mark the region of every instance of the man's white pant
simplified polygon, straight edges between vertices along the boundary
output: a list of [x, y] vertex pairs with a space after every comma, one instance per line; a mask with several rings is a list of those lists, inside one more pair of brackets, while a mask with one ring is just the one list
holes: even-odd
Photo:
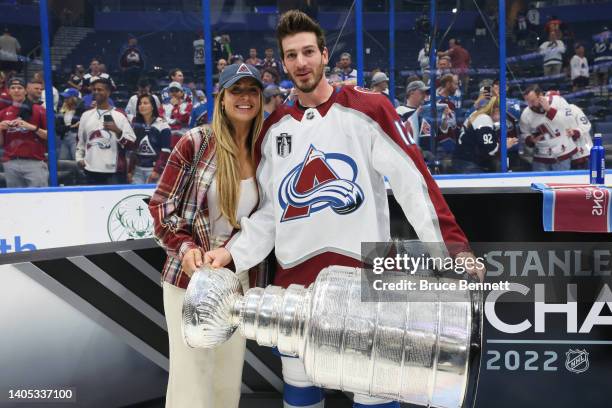
[[169, 338], [169, 377], [166, 398], [166, 408], [238, 408], [241, 391], [241, 379], [246, 343], [246, 339], [236, 332], [230, 340], [213, 349], [192, 349], [185, 344], [182, 337], [181, 326], [182, 308], [185, 290], [165, 282], [163, 282], [163, 298]]

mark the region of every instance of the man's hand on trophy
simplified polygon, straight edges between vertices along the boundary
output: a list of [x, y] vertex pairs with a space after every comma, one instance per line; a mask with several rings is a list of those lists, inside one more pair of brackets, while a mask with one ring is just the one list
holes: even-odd
[[224, 247], [222, 247], [206, 252], [204, 256], [204, 263], [209, 264], [214, 268], [219, 268], [224, 267], [232, 261], [232, 257], [230, 252]]
[[484, 281], [486, 270], [483, 263], [478, 261], [478, 260], [472, 252], [462, 252], [457, 254], [455, 258], [464, 258], [462, 263], [465, 267], [467, 273], [476, 278], [481, 282], [485, 282]]
[[194, 248], [187, 251], [184, 255], [181, 263], [183, 271], [190, 277], [191, 277], [195, 270], [203, 265], [202, 255], [202, 251], [198, 248]]

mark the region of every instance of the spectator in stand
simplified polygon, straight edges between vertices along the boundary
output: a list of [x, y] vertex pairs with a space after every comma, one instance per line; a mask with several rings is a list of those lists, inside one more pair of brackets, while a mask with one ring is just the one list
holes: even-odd
[[85, 73], [85, 69], [84, 69], [83, 65], [78, 64], [74, 68], [67, 81], [68, 88], [74, 88], [81, 92], [83, 85], [83, 77]]
[[249, 58], [245, 61], [246, 63], [254, 66], [259, 69], [261, 69], [263, 64], [263, 61], [259, 58], [257, 56], [257, 49], [255, 48], [250, 48], [249, 51]]
[[468, 71], [471, 63], [471, 58], [469, 52], [460, 44], [459, 40], [453, 38], [449, 40], [449, 50], [442, 52], [437, 52], [440, 57], [446, 56], [450, 57], [450, 62], [454, 73], [458, 75], [463, 88], [463, 93], [467, 93], [469, 81], [469, 75]]
[[[46, 105], [46, 97], [44, 77], [43, 71], [39, 71], [34, 74], [32, 80], [29, 82], [32, 83], [41, 84], [40, 94], [39, 98], [43, 107], [47, 106]], [[55, 86], [52, 86], [53, 104], [53, 111], [56, 113], [59, 105], [59, 92]], [[38, 89], [35, 89], [35, 95], [39, 94], [38, 93]]]
[[612, 32], [608, 28], [604, 26], [601, 32], [593, 36], [594, 42], [593, 50], [594, 56], [593, 61], [596, 67], [594, 72], [597, 72], [598, 86], [606, 86], [608, 82], [609, 73], [612, 69]]
[[55, 118], [56, 144], [59, 159], [64, 160], [75, 160], [76, 155], [77, 137], [79, 122], [79, 117], [75, 114], [79, 103], [79, 91], [74, 88], [67, 88], [61, 95], [63, 99], [63, 104]]
[[282, 105], [283, 101], [282, 94], [278, 86], [274, 85], [269, 85], [263, 90], [264, 104], [264, 119], [271, 115], [275, 111], [278, 106]]
[[232, 54], [230, 35], [225, 34], [218, 36], [214, 37], [213, 44], [213, 56], [215, 60], [224, 59], [227, 61], [231, 59]]
[[566, 50], [565, 44], [559, 39], [559, 35], [557, 31], [551, 31], [549, 34], [549, 40], [541, 44], [539, 48], [540, 52], [543, 56], [543, 66], [544, 76], [550, 76], [559, 75], [561, 72], [563, 59], [563, 55]]
[[[93, 93], [93, 83], [100, 79], [103, 79], [110, 82], [108, 78], [92, 77], [88, 80], [88, 84], [87, 88], [89, 93], [85, 94], [77, 111], [77, 115], [81, 115], [85, 111], [91, 108], [96, 106], [96, 102], [95, 97]], [[108, 102], [111, 106], [115, 106], [114, 100], [109, 97]]]
[[545, 32], [550, 35], [550, 33], [554, 32], [557, 34], [557, 38], [561, 38], [561, 31], [562, 21], [555, 16], [553, 15], [554, 16], [550, 16], [544, 27]]
[[133, 35], [129, 35], [127, 44], [123, 46], [120, 52], [119, 65], [123, 73], [125, 83], [128, 87], [128, 91], [132, 92], [136, 89], [136, 85], [140, 77], [145, 65], [144, 54], [141, 48], [139, 47], [137, 38]]
[[156, 103], [155, 107], [162, 108], [158, 97], [151, 92], [151, 86], [150, 81], [146, 78], [141, 78], [138, 83], [138, 88], [136, 94], [130, 97], [126, 106], [125, 110], [128, 120], [132, 121], [137, 113], [137, 102], [140, 96], [147, 95], [152, 95]]
[[522, 47], [526, 46], [526, 41], [529, 35], [529, 26], [527, 17], [524, 11], [518, 11], [514, 29], [514, 34], [518, 45]]
[[193, 41], [193, 48], [194, 52], [193, 56], [194, 70], [194, 75], [199, 78], [203, 78], [205, 70], [205, 45], [203, 32], [199, 30], [197, 39]]
[[578, 151], [574, 140], [580, 136], [579, 132], [574, 132], [574, 121], [571, 109], [565, 99], [558, 95], [545, 96], [538, 85], [531, 85], [524, 90], [523, 95], [525, 101], [528, 105], [521, 114], [520, 125], [521, 136], [527, 146], [534, 149], [532, 168], [536, 171], [545, 171], [570, 170], [571, 164], [571, 157]]
[[43, 82], [39, 79], [34, 76], [28, 83], [26, 89], [27, 97], [28, 101], [34, 104], [43, 106], [42, 96], [44, 91], [44, 86]]
[[195, 96], [196, 96], [193, 108], [190, 117], [189, 124], [189, 128], [192, 128], [203, 125], [208, 123], [207, 104], [207, 100], [204, 92], [200, 90], [195, 90]]
[[180, 84], [185, 99], [187, 99], [190, 103], [192, 99], [192, 93], [191, 89], [184, 84], [184, 77], [183, 72], [179, 68], [175, 68], [169, 72], [169, 76], [171, 84], [162, 90], [161, 94], [161, 98], [163, 105], [169, 102], [171, 98], [170, 90], [170, 86], [172, 83], [176, 83]]
[[82, 94], [91, 93], [91, 83], [96, 79], [105, 79], [109, 81], [113, 89], [117, 89], [114, 82], [108, 73], [105, 72], [105, 66], [101, 63], [99, 59], [93, 58], [90, 63], [89, 71], [83, 75], [83, 83]]
[[429, 147], [424, 145], [430, 141], [421, 138], [422, 118], [423, 103], [430, 89], [421, 80], [416, 80], [409, 83], [406, 88], [406, 100], [405, 105], [397, 106], [396, 111], [402, 120], [405, 127], [417, 145], [423, 149], [428, 151]]
[[266, 48], [265, 51], [265, 57], [263, 61], [262, 62], [262, 69], [274, 69], [276, 72], [281, 73], [282, 71], [282, 66], [279, 60], [277, 60], [274, 56], [274, 52], [272, 48]]
[[437, 142], [439, 147], [446, 154], [450, 153], [454, 150], [457, 130], [457, 124], [455, 110], [460, 107], [461, 101], [456, 95], [458, 88], [458, 79], [456, 75], [446, 74], [440, 80], [440, 86], [436, 92], [436, 103], [439, 105], [444, 105], [437, 133]]
[[6, 73], [13, 71], [20, 72], [21, 66], [19, 59], [19, 54], [21, 51], [21, 46], [18, 40], [10, 34], [9, 28], [5, 28], [4, 32], [0, 38], [0, 69]]
[[452, 70], [452, 66], [451, 62], [450, 57], [447, 56], [437, 57], [436, 66], [436, 87], [440, 87], [440, 79], [446, 75], [451, 74]]
[[570, 63], [570, 70], [572, 83], [574, 92], [589, 85], [589, 66], [587, 58], [585, 56], [585, 50], [582, 44], [579, 43], [575, 45], [575, 55], [571, 58]]
[[192, 109], [192, 104], [190, 101], [186, 100], [182, 85], [177, 82], [173, 82], [168, 85], [169, 101], [163, 104], [163, 108], [164, 116], [172, 131], [171, 144], [172, 149], [188, 129], [190, 117]]
[[389, 79], [387, 75], [383, 72], [378, 72], [373, 75], [371, 82], [371, 90], [377, 92], [384, 94], [389, 100], [394, 107], [399, 106], [399, 101], [392, 99], [389, 93]]
[[357, 77], [358, 75], [357, 70], [352, 68], [352, 62], [351, 55], [347, 52], [341, 53], [340, 59], [337, 66], [341, 69], [340, 76], [341, 79], [345, 85], [357, 85]]
[[0, 110], [2, 110], [12, 105], [12, 100], [10, 96], [8, 88], [6, 84], [8, 82], [6, 81], [7, 77], [6, 74], [2, 71], [0, 71]]
[[133, 147], [136, 137], [130, 123], [125, 115], [110, 104], [109, 100], [112, 90], [112, 83], [107, 79], [99, 78], [92, 81], [92, 93], [95, 99], [95, 108], [82, 113], [78, 129], [78, 141], [76, 153], [76, 159], [80, 168], [84, 169], [88, 185], [122, 184], [126, 182], [127, 168], [125, 150]]
[[[496, 171], [500, 146], [500, 138], [498, 132], [499, 128], [494, 125], [500, 120], [499, 103], [497, 97], [493, 97], [476, 111], [472, 113], [462, 126], [453, 155], [453, 168], [456, 173], [473, 173], [492, 172]], [[518, 143], [518, 138], [514, 137], [508, 137], [505, 142], [508, 150]]]
[[31, 104], [26, 97], [26, 85], [23, 79], [14, 77], [8, 82], [10, 95], [12, 99], [12, 105], [0, 111], [0, 144], [4, 150], [2, 158], [7, 187], [11, 188], [22, 187], [43, 187], [48, 186], [48, 170], [45, 157], [47, 146], [46, 118], [44, 109], [39, 105]]
[[262, 70], [262, 81], [265, 87], [266, 87], [270, 85], [278, 85], [279, 83], [279, 76], [277, 72], [275, 70], [271, 69], [266, 69]]
[[137, 112], [132, 124], [136, 138], [136, 147], [131, 159], [127, 178], [129, 183], [135, 184], [156, 183], [160, 176], [165, 166], [171, 152], [170, 147], [171, 130], [165, 119], [159, 115], [159, 110], [156, 99], [151, 94], [143, 94], [138, 96], [137, 105]]
[[220, 59], [217, 61], [216, 68], [216, 72], [213, 76], [213, 81], [216, 85], [217, 84], [219, 80], [219, 78], [221, 74], [227, 65], [227, 61], [224, 59]]
[[[421, 76], [422, 82], [426, 83], [429, 81], [430, 73], [429, 45], [426, 43], [424, 47], [419, 51], [417, 61], [422, 74]], [[409, 83], [413, 81], [407, 82]]]

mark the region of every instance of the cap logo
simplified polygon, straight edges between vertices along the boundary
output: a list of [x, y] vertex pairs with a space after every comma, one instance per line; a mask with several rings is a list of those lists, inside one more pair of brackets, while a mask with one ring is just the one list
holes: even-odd
[[253, 75], [252, 73], [246, 64], [241, 64], [237, 71], [237, 73], [247, 73]]

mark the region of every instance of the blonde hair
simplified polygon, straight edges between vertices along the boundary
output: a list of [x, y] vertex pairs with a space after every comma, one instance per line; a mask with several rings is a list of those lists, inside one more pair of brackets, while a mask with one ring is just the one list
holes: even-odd
[[65, 113], [69, 111], [73, 111], [77, 109], [76, 108], [78, 104], [78, 100], [76, 97], [72, 96], [65, 99], [61, 108], [60, 109], [60, 113]]
[[478, 116], [482, 114], [486, 114], [491, 117], [494, 111], [499, 108], [499, 102], [497, 97], [492, 97], [487, 104], [474, 112], [470, 116], [468, 120], [468, 124], [473, 124], [473, 122]]
[[[218, 207], [219, 205], [221, 215], [227, 219], [234, 228], [240, 228], [236, 215], [237, 208], [240, 190], [240, 170], [238, 154], [239, 148], [234, 139], [234, 128], [223, 107], [223, 101], [226, 89], [223, 88], [215, 100], [213, 117], [211, 126], [216, 140], [216, 151], [217, 169], [216, 174], [217, 192], [219, 199]], [[252, 124], [248, 141], [250, 145], [251, 157], [254, 161], [255, 145], [258, 136], [263, 126], [263, 92], [260, 92], [260, 106], [259, 111]]]

